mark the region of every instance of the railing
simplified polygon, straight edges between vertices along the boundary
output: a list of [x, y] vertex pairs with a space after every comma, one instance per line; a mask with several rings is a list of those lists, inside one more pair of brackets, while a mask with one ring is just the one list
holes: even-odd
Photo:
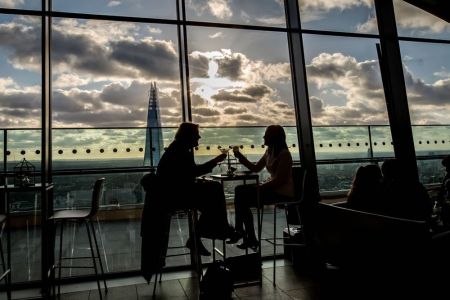
[[[156, 166], [160, 156], [173, 138], [176, 128], [147, 128], [124, 127], [120, 128], [67, 128], [53, 129], [52, 155], [53, 161], [53, 173], [56, 181], [63, 177], [69, 178], [78, 175], [83, 175], [116, 174], [116, 176], [128, 176], [138, 184], [139, 177], [152, 166]], [[368, 126], [314, 126], [313, 130], [321, 191], [344, 190], [348, 188], [356, 168], [361, 164], [376, 162], [394, 156], [392, 141], [389, 126], [377, 125]], [[195, 152], [196, 158], [200, 163], [220, 153], [219, 148], [239, 145], [243, 153], [251, 160], [257, 160], [265, 151], [262, 139], [266, 127], [257, 126], [253, 127], [233, 127], [201, 128], [201, 143]], [[450, 125], [429, 125], [425, 126], [412, 126], [421, 179], [425, 183], [439, 182], [442, 171], [439, 162], [443, 155], [450, 153]], [[0, 150], [4, 161], [1, 167], [9, 177], [14, 175], [14, 166], [24, 158], [33, 163], [39, 173], [40, 163], [40, 129], [2, 129], [1, 132], [3, 144]], [[296, 127], [285, 126], [288, 144], [295, 161], [300, 161]], [[162, 144], [159, 150], [155, 148], [152, 141], [160, 131], [162, 135]], [[149, 152], [150, 157], [144, 166], [144, 156], [146, 148], [153, 150]], [[59, 186], [73, 187], [73, 180], [69, 180], [71, 184], [65, 186], [61, 181]], [[223, 165], [214, 172], [223, 172]], [[118, 202], [115, 200], [104, 203], [109, 204]], [[123, 186], [124, 180], [116, 180]], [[115, 188], [109, 185], [110, 190]], [[126, 200], [122, 205], [128, 204]]]

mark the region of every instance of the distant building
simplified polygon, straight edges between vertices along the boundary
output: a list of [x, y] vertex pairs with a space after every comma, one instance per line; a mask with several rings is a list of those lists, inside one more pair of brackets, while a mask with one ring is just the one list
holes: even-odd
[[156, 85], [156, 82], [152, 82], [150, 88], [149, 95], [149, 99], [147, 121], [147, 128], [145, 144], [144, 166], [156, 166], [159, 162], [164, 145], [163, 144], [163, 137], [160, 117], [158, 97], [158, 93]]

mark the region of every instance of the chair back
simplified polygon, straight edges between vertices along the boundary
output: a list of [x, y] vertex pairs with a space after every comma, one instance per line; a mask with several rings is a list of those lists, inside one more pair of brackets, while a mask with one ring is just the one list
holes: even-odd
[[104, 188], [105, 178], [100, 178], [98, 179], [97, 179], [94, 185], [92, 196], [91, 209], [88, 217], [95, 217], [99, 209], [100, 201], [103, 197], [104, 192]]
[[294, 186], [295, 202], [299, 203], [303, 202], [304, 198], [305, 185], [306, 179], [306, 170], [304, 167], [300, 166], [293, 166], [292, 169], [292, 174]]

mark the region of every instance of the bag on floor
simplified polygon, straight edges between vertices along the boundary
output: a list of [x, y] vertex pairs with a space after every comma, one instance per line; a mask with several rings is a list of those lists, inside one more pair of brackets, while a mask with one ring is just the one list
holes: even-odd
[[226, 266], [223, 261], [213, 261], [207, 269], [200, 283], [200, 300], [218, 299], [222, 299], [227, 300], [232, 299], [233, 285], [233, 280], [231, 272]]

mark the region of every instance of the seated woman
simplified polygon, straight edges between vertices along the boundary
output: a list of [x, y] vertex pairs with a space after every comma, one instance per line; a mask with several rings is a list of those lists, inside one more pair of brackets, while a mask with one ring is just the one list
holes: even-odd
[[257, 189], [259, 189], [259, 193], [261, 204], [267, 204], [284, 201], [289, 201], [294, 195], [294, 188], [292, 176], [292, 157], [288, 149], [286, 142], [286, 135], [284, 129], [278, 125], [271, 125], [266, 128], [264, 138], [264, 145], [268, 146], [267, 150], [257, 163], [252, 163], [241, 153], [237, 147], [233, 148], [234, 154], [238, 161], [253, 172], [259, 172], [266, 168], [270, 174], [270, 178], [265, 182], [258, 186], [254, 185], [241, 185], [236, 187], [235, 192], [235, 231], [241, 233], [227, 242], [230, 243], [237, 243], [242, 236], [244, 241], [236, 247], [243, 249], [249, 248], [256, 250], [258, 243], [255, 233], [253, 219], [253, 215], [251, 211], [251, 207], [256, 207], [257, 203]]
[[382, 173], [380, 167], [376, 164], [372, 164], [359, 167], [354, 177], [351, 188], [348, 194], [347, 201], [345, 207], [358, 210], [376, 213], [380, 210], [380, 197]]

